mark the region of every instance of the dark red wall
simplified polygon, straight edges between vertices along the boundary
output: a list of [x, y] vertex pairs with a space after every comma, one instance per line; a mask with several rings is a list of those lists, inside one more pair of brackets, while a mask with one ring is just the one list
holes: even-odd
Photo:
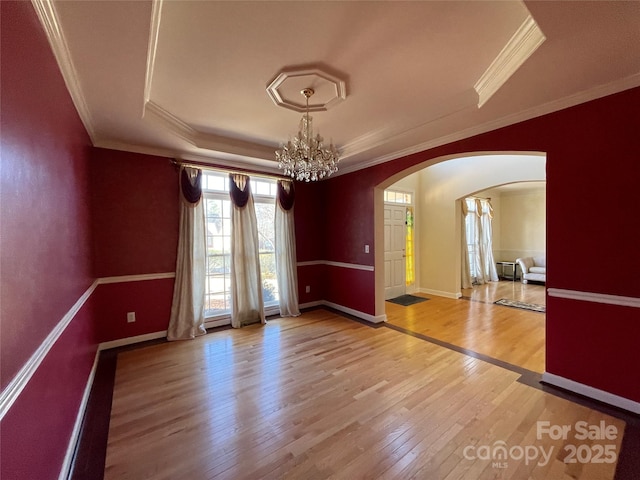
[[[374, 217], [372, 197], [374, 187], [394, 174], [414, 165], [447, 155], [492, 151], [538, 151], [547, 153], [547, 287], [634, 297], [640, 297], [638, 238], [640, 216], [635, 214], [640, 168], [638, 162], [640, 155], [640, 87], [527, 121], [329, 180], [327, 184], [328, 211], [340, 210], [335, 219], [328, 215], [327, 260], [359, 263], [361, 243], [374, 237]], [[547, 371], [640, 402], [640, 356], [631, 355], [629, 338], [638, 338], [636, 326], [628, 321], [629, 314], [637, 318], [637, 310], [621, 315], [619, 307], [605, 305], [574, 310], [574, 303], [550, 300], [547, 311]], [[344, 297], [345, 306], [374, 314], [374, 291], [370, 290], [361, 298]], [[327, 270], [326, 282], [336, 291], [348, 290], [351, 286], [338, 269]], [[598, 354], [589, 354], [575, 338], [582, 338], [599, 346]], [[605, 382], [602, 375], [594, 372], [609, 372], [611, 379]], [[602, 327], [608, 331], [608, 336], [602, 337]], [[563, 365], [576, 365], [564, 370]]]
[[96, 343], [87, 340], [95, 336], [93, 329], [93, 302], [91, 296], [49, 352], [1, 423], [1, 436], [0, 478], [9, 480], [38, 479], [58, 479], [76, 417], [79, 411], [83, 392], [96, 354]]
[[[167, 330], [171, 309], [174, 284], [174, 278], [125, 282], [99, 285], [93, 295], [95, 308], [96, 330], [97, 339], [100, 343]], [[132, 323], [127, 323], [127, 312], [136, 312], [136, 321]]]
[[[64, 316], [92, 284], [89, 195], [89, 139], [75, 109], [31, 3], [3, 1], [1, 5], [1, 120], [1, 215], [0, 258], [2, 274], [0, 292], [1, 331], [0, 340], [1, 386], [5, 387]], [[30, 478], [43, 480], [57, 478], [96, 350], [93, 330], [91, 301], [75, 317], [2, 421], [0, 437], [1, 458], [0, 477], [8, 479]]]
[[[93, 243], [94, 247], [93, 270], [97, 278], [175, 272], [179, 222], [179, 192], [177, 171], [168, 158], [97, 148], [93, 148], [91, 161], [92, 219]], [[94, 293], [97, 340], [101, 343], [166, 330], [170, 316], [174, 278], [100, 284]], [[127, 312], [135, 312], [137, 320], [133, 323], [127, 323]]]
[[[297, 182], [296, 187], [296, 195], [294, 211], [296, 238], [296, 252], [298, 262], [320, 261], [325, 259], [326, 230], [326, 195], [323, 182], [315, 183]], [[326, 269], [325, 265], [304, 265], [298, 267], [298, 287], [300, 304], [320, 301], [325, 298]], [[307, 294], [306, 290], [307, 286], [311, 289]]]
[[175, 272], [179, 219], [179, 195], [177, 171], [167, 158], [96, 148], [92, 150], [91, 173], [92, 207], [93, 217], [92, 226], [94, 242], [94, 273], [96, 277], [104, 277], [137, 274]]
[[[374, 265], [373, 227], [369, 213], [372, 213], [373, 203], [373, 190], [370, 186], [370, 177], [367, 169], [350, 175], [339, 176], [327, 182], [327, 211], [332, 213], [327, 218], [326, 231], [330, 233], [324, 237], [327, 260], [370, 266]], [[348, 192], [348, 205], [343, 205], [345, 192]], [[369, 253], [365, 253], [364, 246], [369, 245]]]
[[296, 254], [299, 262], [321, 260], [325, 258], [325, 250], [326, 236], [325, 232], [326, 216], [326, 197], [323, 183], [313, 183], [297, 182], [295, 189], [296, 193], [294, 211], [296, 238]]

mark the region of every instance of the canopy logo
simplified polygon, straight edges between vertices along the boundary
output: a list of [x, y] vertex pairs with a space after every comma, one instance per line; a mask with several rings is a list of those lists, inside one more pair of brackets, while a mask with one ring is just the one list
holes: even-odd
[[572, 425], [551, 424], [547, 421], [538, 421], [536, 425], [536, 438], [540, 440], [567, 441], [572, 433], [572, 441], [586, 441], [582, 444], [565, 443], [560, 447], [553, 445], [521, 445], [509, 446], [505, 441], [499, 440], [490, 445], [467, 445], [463, 450], [463, 455], [466, 460], [473, 461], [478, 460], [491, 461], [494, 468], [508, 468], [510, 461], [524, 461], [525, 465], [535, 464], [542, 467], [547, 465], [554, 456], [556, 447], [565, 454], [556, 456], [566, 463], [615, 463], [617, 459], [616, 445], [595, 443], [593, 441], [613, 441], [617, 439], [618, 433], [617, 427], [601, 421], [597, 424], [589, 424], [585, 421], [579, 421]]

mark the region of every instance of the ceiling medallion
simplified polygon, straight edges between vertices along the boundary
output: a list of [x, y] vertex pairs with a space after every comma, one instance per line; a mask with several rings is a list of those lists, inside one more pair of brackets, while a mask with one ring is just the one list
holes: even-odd
[[328, 147], [324, 147], [324, 140], [319, 133], [313, 137], [312, 118], [309, 114], [309, 98], [316, 92], [311, 88], [304, 88], [300, 93], [306, 98], [306, 111], [301, 120], [299, 130], [296, 136], [285, 144], [282, 144], [280, 149], [276, 151], [276, 158], [279, 168], [284, 170], [284, 174], [300, 181], [317, 181], [329, 176], [338, 170], [339, 153], [336, 147], [331, 143]]
[[[312, 111], [325, 111], [337, 105], [346, 99], [346, 82], [335, 73], [328, 66], [312, 65], [285, 68], [279, 72], [266, 88], [267, 93], [273, 102], [278, 106], [299, 112]], [[305, 104], [305, 100], [298, 95], [303, 88], [312, 88], [314, 92], [313, 104]]]

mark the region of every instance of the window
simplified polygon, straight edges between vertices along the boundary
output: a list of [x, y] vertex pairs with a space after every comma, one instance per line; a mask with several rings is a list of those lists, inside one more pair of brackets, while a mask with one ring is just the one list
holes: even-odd
[[464, 222], [466, 239], [468, 252], [469, 270], [470, 279], [473, 284], [483, 284], [490, 280], [493, 281], [497, 280], [497, 274], [493, 257], [492, 248], [492, 226], [491, 222], [492, 216], [492, 209], [489, 199], [484, 199], [467, 198], [461, 201], [466, 202], [467, 213]]
[[388, 203], [405, 204], [409, 205], [413, 204], [412, 193], [392, 190], [384, 190], [384, 202]]
[[[229, 196], [229, 178], [227, 174], [219, 172], [203, 172], [203, 191], [205, 204], [207, 245], [207, 258], [205, 304], [205, 316], [209, 317], [230, 312], [231, 307], [230, 284], [231, 222], [231, 202]], [[275, 202], [277, 187], [275, 181], [260, 178], [250, 180], [255, 206], [259, 239], [259, 252], [263, 292], [263, 299], [265, 306], [277, 305], [278, 301], [278, 291], [275, 268], [274, 226]]]
[[405, 214], [405, 223], [406, 227], [405, 234], [405, 282], [406, 286], [412, 286], [415, 282], [415, 258], [414, 243], [415, 239], [414, 222], [413, 193], [396, 190], [385, 189], [383, 199], [386, 204], [406, 205]]
[[472, 282], [476, 283], [481, 276], [479, 242], [480, 244], [479, 224], [477, 217], [476, 201], [470, 197], [462, 201], [466, 202], [468, 213], [465, 218], [465, 224], [470, 274]]

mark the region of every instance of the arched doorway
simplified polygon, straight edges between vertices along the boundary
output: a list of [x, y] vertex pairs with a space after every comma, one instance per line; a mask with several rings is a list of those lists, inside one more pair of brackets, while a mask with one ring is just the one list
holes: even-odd
[[[401, 186], [416, 188], [415, 222], [416, 266], [418, 285], [418, 296], [431, 298], [429, 302], [407, 308], [383, 301], [384, 315], [390, 327], [426, 336], [440, 342], [540, 373], [544, 371], [545, 320], [544, 314], [529, 312], [514, 317], [512, 309], [492, 304], [498, 300], [524, 300], [510, 295], [530, 295], [538, 301], [532, 303], [544, 303], [545, 289], [543, 285], [529, 287], [518, 282], [490, 282], [463, 292], [461, 278], [463, 249], [462, 245], [464, 222], [461, 205], [465, 197], [489, 191], [498, 193], [495, 187], [518, 184], [544, 183], [546, 157], [540, 154], [471, 154], [438, 162], [403, 172], [380, 185], [379, 189], [393, 191]], [[543, 256], [546, 250], [544, 231], [546, 222], [544, 192], [543, 188], [540, 206], [543, 233], [540, 248]], [[528, 339], [526, 347], [513, 351], [513, 345], [524, 338]], [[382, 209], [386, 212], [389, 206], [384, 202]], [[376, 281], [380, 272], [376, 262]], [[404, 177], [403, 181], [397, 184], [399, 177]], [[376, 225], [376, 234], [381, 230]], [[394, 300], [406, 300], [402, 297]]]
[[[417, 268], [421, 273], [421, 287], [445, 296], [456, 298], [460, 296], [460, 213], [456, 211], [456, 200], [468, 194], [495, 186], [517, 182], [546, 180], [546, 158], [544, 153], [518, 152], [471, 152], [469, 153], [436, 158], [411, 167], [388, 178], [374, 189], [375, 261], [375, 307], [376, 317], [385, 314], [384, 286], [385, 282], [384, 273], [384, 207], [383, 194], [384, 190], [402, 178], [419, 171], [425, 172], [423, 186], [418, 202], [429, 202], [432, 206], [432, 219], [438, 221], [440, 226], [439, 231], [428, 239], [427, 243], [431, 259], [420, 258], [420, 264]], [[417, 221], [430, 221], [428, 217], [423, 219], [419, 216]], [[418, 238], [421, 245], [425, 244], [425, 238]]]

